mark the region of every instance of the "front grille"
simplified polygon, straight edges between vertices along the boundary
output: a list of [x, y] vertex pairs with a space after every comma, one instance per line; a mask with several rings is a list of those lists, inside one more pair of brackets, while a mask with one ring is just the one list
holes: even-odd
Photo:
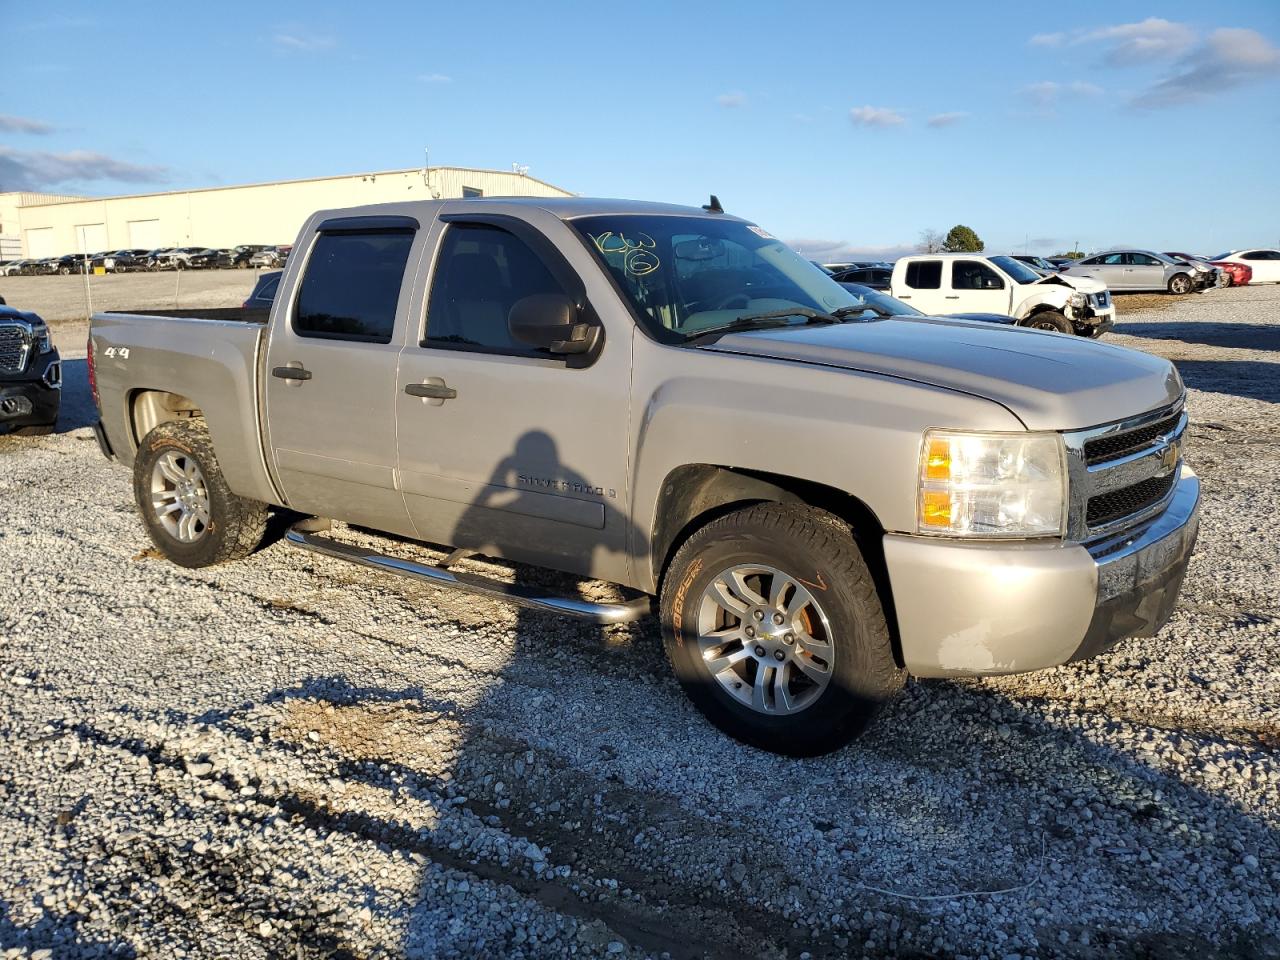
[[7, 373], [20, 373], [25, 365], [28, 346], [27, 337], [24, 328], [14, 325], [2, 325], [0, 329], [0, 372]]
[[1086, 524], [1091, 528], [1101, 526], [1124, 517], [1140, 512], [1164, 499], [1169, 493], [1175, 483], [1178, 471], [1174, 470], [1162, 476], [1152, 477], [1127, 487], [1088, 499], [1086, 514]]
[[1145, 448], [1153, 443], [1157, 438], [1171, 433], [1176, 429], [1181, 417], [1181, 410], [1169, 417], [1154, 423], [1131, 430], [1124, 433], [1107, 435], [1088, 440], [1084, 445], [1085, 462], [1090, 466], [1116, 459]]

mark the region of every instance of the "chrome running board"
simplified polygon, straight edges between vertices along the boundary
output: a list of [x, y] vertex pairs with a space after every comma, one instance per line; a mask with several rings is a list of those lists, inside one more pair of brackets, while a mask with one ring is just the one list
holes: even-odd
[[[575, 598], [544, 595], [529, 587], [513, 585], [466, 573], [454, 573], [442, 566], [420, 563], [381, 554], [302, 529], [310, 521], [303, 521], [287, 529], [285, 539], [292, 546], [436, 586], [454, 589], [549, 613], [573, 617], [601, 624], [627, 623], [637, 620], [652, 612], [652, 598], [645, 596], [620, 604], [597, 603]], [[470, 555], [468, 551], [455, 551], [445, 560], [446, 566]]]

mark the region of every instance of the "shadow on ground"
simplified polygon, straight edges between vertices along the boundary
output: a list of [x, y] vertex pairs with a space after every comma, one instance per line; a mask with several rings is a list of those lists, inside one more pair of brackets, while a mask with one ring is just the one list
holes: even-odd
[[1209, 392], [1221, 393], [1270, 402], [1280, 402], [1280, 364], [1260, 361], [1194, 360], [1174, 360], [1175, 365], [1188, 388]]

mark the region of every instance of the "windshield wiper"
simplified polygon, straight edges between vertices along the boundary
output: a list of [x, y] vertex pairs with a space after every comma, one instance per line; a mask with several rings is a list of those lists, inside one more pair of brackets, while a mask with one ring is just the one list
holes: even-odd
[[773, 321], [795, 317], [805, 318], [803, 324], [785, 324], [781, 326], [796, 326], [841, 323], [839, 316], [805, 307], [796, 307], [739, 316], [726, 324], [706, 329], [689, 338], [689, 342], [698, 342], [709, 336], [719, 336], [727, 333], [769, 328], [779, 326]]

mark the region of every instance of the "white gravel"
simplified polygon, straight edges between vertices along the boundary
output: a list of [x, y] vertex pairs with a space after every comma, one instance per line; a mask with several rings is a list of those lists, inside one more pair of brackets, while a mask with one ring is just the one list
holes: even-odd
[[[83, 363], [69, 362], [63, 434], [41, 439], [0, 438], [0, 703], [0, 956], [205, 957], [917, 956], [1280, 957], [1280, 635], [1275, 518], [1280, 516], [1280, 286], [1209, 292], [1157, 312], [1125, 314], [1113, 341], [1175, 357], [1191, 390], [1191, 460], [1205, 481], [1203, 530], [1177, 616], [1156, 639], [1129, 641], [1099, 660], [1029, 676], [987, 681], [913, 683], [864, 740], [833, 756], [802, 762], [751, 751], [722, 738], [694, 713], [667, 672], [653, 623], [601, 630], [413, 586], [276, 544], [240, 564], [189, 572], [155, 558], [134, 512], [127, 474], [101, 460], [91, 436]], [[67, 356], [84, 356], [79, 332]]]

